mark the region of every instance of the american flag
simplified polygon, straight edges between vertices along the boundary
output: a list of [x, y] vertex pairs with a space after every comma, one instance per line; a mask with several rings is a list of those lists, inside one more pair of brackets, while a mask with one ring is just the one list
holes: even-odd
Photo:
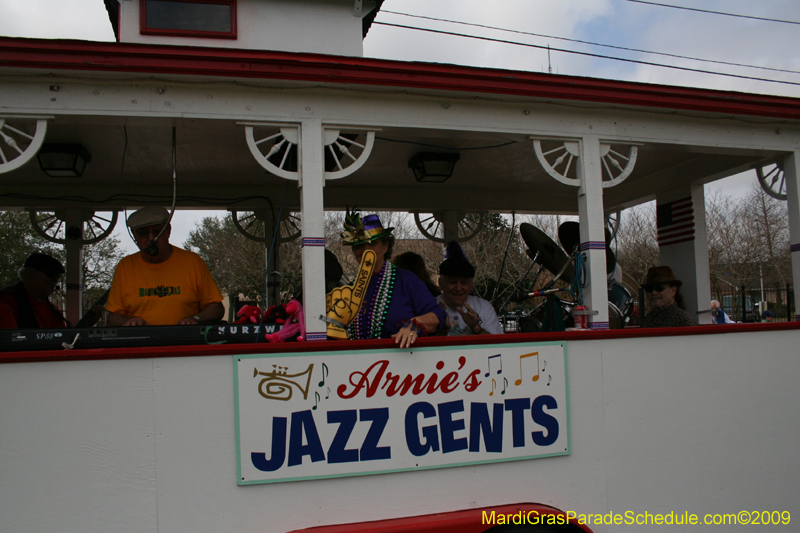
[[658, 243], [660, 247], [694, 240], [695, 236], [693, 205], [691, 197], [687, 197], [682, 199], [657, 205], [657, 221]]

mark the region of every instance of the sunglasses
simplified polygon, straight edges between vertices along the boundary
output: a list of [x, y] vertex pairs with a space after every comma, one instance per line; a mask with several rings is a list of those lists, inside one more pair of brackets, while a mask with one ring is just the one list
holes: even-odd
[[659, 284], [655, 285], [649, 285], [644, 287], [646, 292], [661, 292], [665, 290], [666, 288], [671, 287], [671, 285]]

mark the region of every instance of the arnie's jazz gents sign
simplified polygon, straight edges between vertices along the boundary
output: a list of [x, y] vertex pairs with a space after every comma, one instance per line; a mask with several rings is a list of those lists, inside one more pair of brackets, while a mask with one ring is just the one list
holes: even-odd
[[570, 454], [565, 343], [521, 343], [489, 346], [368, 351], [353, 353], [336, 352], [293, 355], [286, 354], [241, 356], [234, 358], [239, 485], [401, 471]]

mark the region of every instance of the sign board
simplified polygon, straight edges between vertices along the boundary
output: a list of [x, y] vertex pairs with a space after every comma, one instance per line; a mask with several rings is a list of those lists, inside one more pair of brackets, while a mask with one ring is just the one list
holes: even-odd
[[234, 358], [236, 409], [238, 480], [240, 485], [404, 471], [546, 457], [570, 454], [566, 355], [565, 342], [548, 343], [523, 343], [460, 347], [238, 356]]

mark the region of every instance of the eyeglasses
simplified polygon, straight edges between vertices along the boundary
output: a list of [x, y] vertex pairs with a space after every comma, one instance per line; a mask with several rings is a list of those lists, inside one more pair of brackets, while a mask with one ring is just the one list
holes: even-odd
[[140, 239], [146, 239], [150, 235], [156, 236], [160, 233], [164, 226], [160, 227], [154, 228], [147, 229], [149, 228], [144, 228], [138, 229], [134, 231], [135, 236]]
[[660, 284], [656, 285], [654, 285], [644, 286], [646, 292], [661, 292], [665, 290], [666, 288], [671, 287], [670, 285]]

